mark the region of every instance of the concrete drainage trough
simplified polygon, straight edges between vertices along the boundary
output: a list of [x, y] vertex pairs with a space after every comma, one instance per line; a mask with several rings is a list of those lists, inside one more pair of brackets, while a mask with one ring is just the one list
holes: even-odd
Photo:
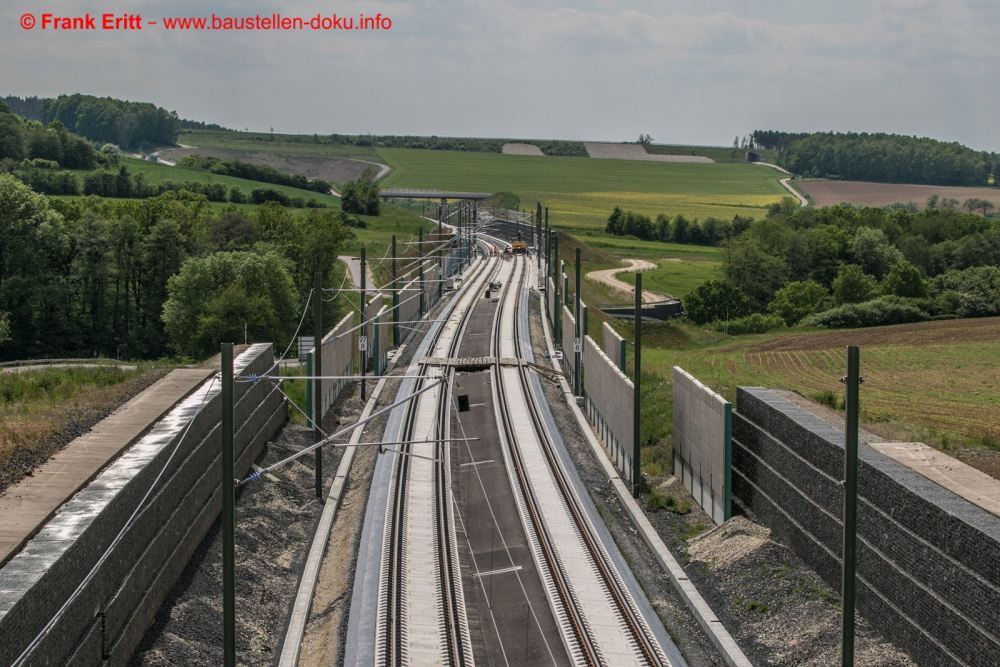
[[[23, 656], [26, 664], [126, 665], [169, 591], [220, 511], [221, 402], [219, 381], [208, 380], [59, 510], [54, 518], [0, 572], [0, 665], [10, 665]], [[286, 417], [285, 399], [270, 380], [234, 383], [236, 475], [243, 476]], [[234, 361], [236, 376], [275, 374], [272, 344], [254, 344]], [[60, 610], [118, 535], [176, 448], [176, 452], [161, 480], [119, 544], [69, 606]], [[52, 618], [57, 619], [47, 633], [42, 634]]]

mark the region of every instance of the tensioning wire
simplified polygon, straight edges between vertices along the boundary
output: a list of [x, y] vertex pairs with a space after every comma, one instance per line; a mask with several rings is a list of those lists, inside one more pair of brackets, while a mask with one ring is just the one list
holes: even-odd
[[439, 379], [425, 387], [372, 414], [367, 418], [359, 421], [333, 434], [274, 464], [255, 472], [245, 479], [238, 482], [237, 486], [253, 481], [259, 480], [262, 475], [290, 462], [328, 443], [334, 439], [374, 419], [384, 413], [407, 402], [433, 388], [443, 383], [443, 379]]

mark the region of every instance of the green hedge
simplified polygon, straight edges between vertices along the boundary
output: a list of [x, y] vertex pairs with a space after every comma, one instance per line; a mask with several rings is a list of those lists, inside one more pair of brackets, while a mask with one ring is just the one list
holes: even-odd
[[925, 321], [929, 320], [929, 315], [912, 304], [886, 299], [876, 299], [862, 303], [842, 305], [806, 318], [801, 324], [805, 326], [816, 326], [833, 329], [871, 327]]

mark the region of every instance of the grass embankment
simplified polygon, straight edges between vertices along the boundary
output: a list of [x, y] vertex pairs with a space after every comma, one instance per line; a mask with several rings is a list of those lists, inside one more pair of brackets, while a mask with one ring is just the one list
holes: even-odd
[[16, 483], [68, 442], [85, 432], [132, 396], [167, 373], [168, 369], [157, 363], [137, 363], [135, 370], [124, 370], [116, 366], [53, 368], [15, 372], [0, 372], [0, 491]]
[[768, 204], [778, 201], [788, 193], [779, 183], [780, 171], [744, 164], [670, 163], [648, 161], [604, 160], [570, 157], [538, 157], [481, 153], [379, 148], [381, 159], [396, 169], [381, 182], [382, 188], [441, 188], [465, 191], [491, 192], [508, 191], [517, 195], [523, 207], [530, 208], [537, 201], [548, 207], [552, 223], [562, 229], [583, 230], [603, 230], [607, 217], [615, 205], [652, 216], [662, 213], [701, 218], [709, 216], [730, 220], [735, 214], [762, 217]]
[[[187, 181], [218, 183], [224, 183], [227, 189], [237, 185], [248, 197], [255, 188], [266, 187], [280, 191], [291, 197], [313, 198], [330, 208], [340, 210], [340, 199], [331, 195], [285, 186], [216, 174], [206, 171], [190, 169], [126, 157], [122, 159], [121, 164], [126, 166], [130, 174], [143, 173], [148, 183], [154, 184], [166, 181], [182, 182]], [[82, 182], [89, 171], [75, 171]], [[252, 208], [254, 205], [241, 205]]]
[[289, 135], [247, 132], [239, 132], [208, 130], [191, 130], [181, 132], [178, 136], [177, 143], [195, 147], [217, 148], [245, 152], [263, 152], [272, 153], [284, 157], [310, 157], [317, 158], [332, 157], [380, 161], [375, 148], [362, 146], [323, 144], [313, 135]]
[[[645, 146], [646, 152], [650, 154], [667, 155], [694, 155], [707, 157], [719, 163], [745, 163], [747, 149], [735, 149], [731, 147], [672, 145], [653, 144]], [[761, 154], [768, 163], [777, 163], [778, 152], [773, 150], [759, 149], [752, 149], [757, 153]]]
[[[981, 319], [932, 322], [854, 330], [774, 333], [737, 339], [682, 324], [644, 324], [643, 374], [644, 380], [644, 439], [652, 446], [643, 458], [651, 476], [660, 472], [656, 466], [669, 450], [672, 408], [672, 367], [677, 364], [734, 403], [737, 386], [759, 386], [790, 389], [843, 411], [843, 388], [838, 379], [844, 374], [846, 345], [861, 345], [861, 367], [865, 382], [861, 392], [862, 427], [890, 441], [920, 441], [944, 451], [1000, 479], [1000, 411], [996, 410], [997, 389], [1000, 384], [1000, 318]], [[631, 323], [615, 321], [614, 325], [628, 341], [633, 337]]]

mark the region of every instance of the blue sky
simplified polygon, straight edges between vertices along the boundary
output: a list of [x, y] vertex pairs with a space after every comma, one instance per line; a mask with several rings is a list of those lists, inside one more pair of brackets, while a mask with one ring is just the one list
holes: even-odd
[[167, 32], [156, 26], [133, 33], [59, 33], [19, 27], [24, 12], [39, 14], [39, 2], [8, 0], [0, 11], [0, 94], [39, 95], [79, 92], [155, 102], [186, 117], [241, 128], [287, 132], [406, 134], [612, 140], [633, 140], [641, 131], [664, 143], [726, 144], [754, 129], [886, 131], [962, 142], [977, 149], [1000, 150], [998, 63], [1000, 59], [1000, 3], [977, 0], [894, 0], [833, 2], [729, 0], [597, 0], [589, 2], [461, 0], [305, 2], [294, 0], [222, 2], [179, 0], [142, 2], [106, 0], [103, 6], [77, 0], [47, 0], [44, 10], [59, 13], [140, 12], [144, 17], [272, 14], [292, 16], [382, 14], [392, 17], [393, 29], [385, 32], [321, 32], [265, 33]]

